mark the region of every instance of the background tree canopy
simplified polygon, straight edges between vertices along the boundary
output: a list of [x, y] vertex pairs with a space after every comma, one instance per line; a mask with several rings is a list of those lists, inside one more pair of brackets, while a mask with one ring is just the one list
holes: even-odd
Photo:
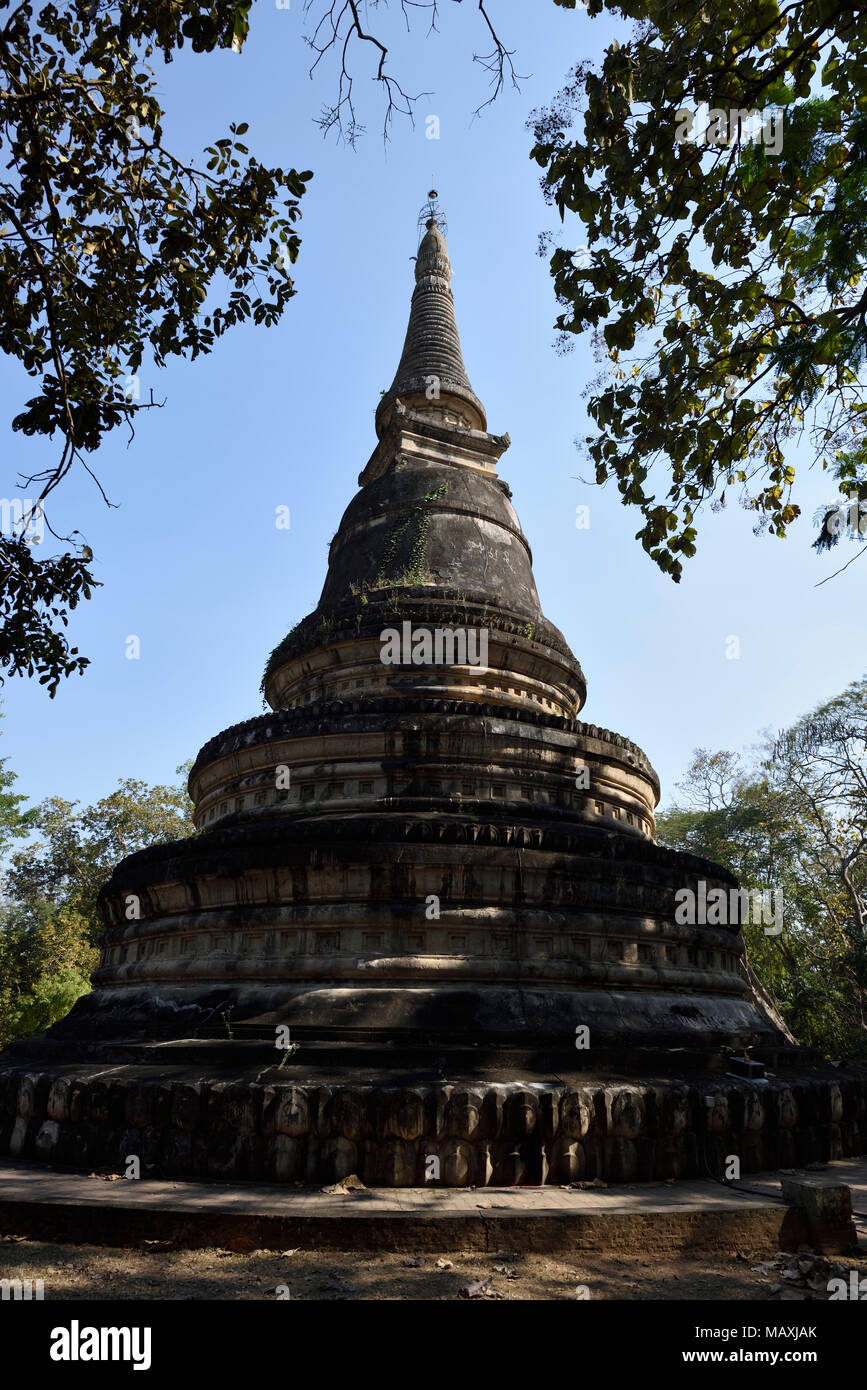
[[760, 924], [743, 926], [751, 965], [800, 1043], [821, 1048], [832, 1056], [867, 1056], [867, 741], [867, 679], [861, 679], [832, 701], [822, 704], [777, 738], [768, 737], [748, 768], [731, 753], [697, 749], [680, 789], [688, 806], [675, 806], [657, 818], [659, 840], [672, 847], [699, 854], [730, 867], [747, 889], [782, 891], [783, 933], [768, 937]]
[[[240, 140], [247, 127], [238, 123], [204, 152], [204, 168], [165, 147], [153, 54], [169, 60], [187, 42], [198, 52], [243, 44], [251, 0], [214, 0], [180, 6], [168, 0], [85, 0], [69, 5], [8, 4], [0, 4], [0, 350], [21, 362], [38, 387], [12, 422], [14, 430], [59, 440], [56, 464], [22, 482], [43, 517], [48, 497], [77, 462], [84, 467], [107, 433], [159, 402], [140, 400], [136, 374], [146, 354], [159, 366], [171, 355], [197, 357], [238, 321], [275, 324], [295, 291], [289, 272], [301, 245], [295, 226], [310, 173], [264, 167]], [[93, 590], [92, 553], [73, 536], [61, 537], [68, 549], [42, 560], [25, 534], [34, 517], [27, 513], [0, 536], [0, 670], [37, 676], [53, 696], [61, 678], [88, 664], [65, 639], [68, 612]], [[209, 292], [216, 302], [203, 312]]]
[[77, 998], [90, 989], [89, 975], [98, 963], [98, 946], [103, 930], [97, 907], [98, 892], [121, 858], [152, 843], [183, 838], [193, 833], [192, 804], [185, 789], [188, 766], [178, 768], [179, 782], [173, 786], [152, 786], [134, 779], [121, 780], [118, 789], [92, 806], [78, 809], [77, 804], [53, 796], [25, 813], [8, 803], [24, 800], [7, 792], [15, 777], [0, 764], [0, 837], [30, 835], [29, 843], [12, 854], [0, 897], [0, 1049], [15, 1038], [43, 1031], [68, 1012]]
[[[820, 1], [704, 4], [704, 0], [585, 0], [591, 16], [607, 10], [636, 21], [628, 42], [610, 46], [599, 71], [582, 62], [551, 106], [535, 114], [533, 155], [545, 172], [543, 189], [560, 214], [577, 213], [586, 254], [561, 245], [550, 260], [565, 336], [594, 328], [611, 368], [594, 384], [588, 410], [600, 432], [585, 441], [599, 484], [614, 478], [624, 503], [639, 509], [643, 522], [637, 538], [661, 568], [679, 581], [683, 558], [694, 554], [701, 508], [724, 505], [731, 489], [756, 516], [756, 528], [783, 537], [800, 509], [794, 498], [795, 471], [783, 450], [805, 433], [815, 457], [853, 497], [859, 522], [867, 492], [863, 373], [867, 332], [867, 81], [867, 13], [862, 6], [832, 6]], [[828, 548], [840, 539], [840, 525], [825, 525], [832, 508], [817, 544]], [[579, 0], [553, 0], [572, 10]]]

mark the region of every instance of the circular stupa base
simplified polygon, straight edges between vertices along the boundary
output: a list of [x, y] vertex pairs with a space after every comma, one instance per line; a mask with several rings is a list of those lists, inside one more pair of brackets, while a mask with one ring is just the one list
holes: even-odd
[[131, 1156], [140, 1158], [142, 1176], [329, 1184], [355, 1173], [367, 1187], [472, 1187], [599, 1182], [613, 1184], [708, 1176], [733, 1176], [732, 1158], [738, 1160], [740, 1174], [823, 1162], [861, 1154], [867, 1120], [867, 1068], [802, 1065], [757, 1082], [715, 1071], [626, 1077], [611, 1072], [546, 1075], [505, 1066], [443, 1076], [399, 1067], [359, 1070], [356, 1080], [326, 1062], [259, 1066], [242, 1049], [233, 1063], [198, 1040], [198, 1066], [179, 1044], [167, 1044], [162, 1064], [148, 1048], [140, 1060], [106, 1069], [106, 1057], [39, 1069], [38, 1056], [8, 1061], [0, 1074], [0, 1153], [59, 1166], [125, 1168]]

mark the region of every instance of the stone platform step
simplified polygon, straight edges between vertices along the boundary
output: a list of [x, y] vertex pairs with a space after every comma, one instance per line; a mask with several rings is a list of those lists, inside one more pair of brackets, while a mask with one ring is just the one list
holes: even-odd
[[[778, 1175], [751, 1176], [742, 1193], [707, 1180], [612, 1188], [363, 1189], [352, 1193], [261, 1184], [141, 1181], [0, 1161], [0, 1235], [135, 1248], [153, 1240], [184, 1248], [226, 1247], [240, 1238], [245, 1248], [416, 1251], [460, 1250], [546, 1252], [762, 1252], [796, 1248], [809, 1238], [799, 1211], [781, 1201]], [[822, 1175], [803, 1174], [808, 1180], [852, 1184], [855, 1210], [867, 1211], [867, 1160], [830, 1164]]]
[[[518, 1072], [542, 1081], [564, 1074], [594, 1080], [602, 1076], [629, 1078], [692, 1076], [704, 1073], [720, 1078], [727, 1073], [727, 1059], [717, 1050], [626, 1045], [617, 1049], [595, 1048], [584, 1069], [582, 1054], [572, 1047], [561, 1052], [484, 1046], [461, 1048], [444, 1046], [440, 1039], [424, 1045], [396, 1041], [391, 1045], [375, 1047], [342, 1033], [338, 1040], [304, 1036], [304, 1030], [292, 1030], [291, 1040], [299, 1049], [287, 1053], [276, 1048], [274, 1027], [234, 1024], [232, 1039], [223, 1033], [153, 1041], [122, 1040], [91, 1041], [63, 1040], [64, 1062], [86, 1061], [134, 1065], [280, 1067], [281, 1079], [292, 1081], [323, 1068], [344, 1071], [351, 1068], [411, 1071], [419, 1080], [435, 1081], [447, 1074], [488, 1079], [501, 1073], [506, 1080]], [[788, 1047], [752, 1050], [752, 1058], [763, 1063], [769, 1073], [785, 1075], [818, 1067], [828, 1073], [829, 1065], [814, 1048]], [[7, 1050], [7, 1058], [20, 1065], [56, 1063], [57, 1041], [32, 1038]]]

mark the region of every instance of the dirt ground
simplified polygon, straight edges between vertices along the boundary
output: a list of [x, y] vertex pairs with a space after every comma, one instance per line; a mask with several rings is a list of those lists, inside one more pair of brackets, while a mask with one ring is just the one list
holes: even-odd
[[301, 1251], [239, 1253], [231, 1250], [127, 1249], [48, 1243], [4, 1236], [0, 1240], [0, 1279], [43, 1279], [45, 1300], [270, 1300], [278, 1297], [305, 1300], [453, 1300], [479, 1297], [506, 1300], [620, 1299], [678, 1301], [688, 1299], [756, 1301], [825, 1300], [827, 1279], [851, 1269], [867, 1275], [867, 1257], [848, 1257], [822, 1261], [806, 1253], [759, 1256], [745, 1250], [736, 1256], [717, 1255], [644, 1259], [638, 1257], [523, 1255], [511, 1251], [412, 1255]]

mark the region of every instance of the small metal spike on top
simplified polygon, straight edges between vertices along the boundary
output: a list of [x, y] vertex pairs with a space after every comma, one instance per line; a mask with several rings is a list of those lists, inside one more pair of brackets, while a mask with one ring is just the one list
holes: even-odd
[[418, 218], [418, 228], [419, 242], [423, 238], [429, 222], [433, 219], [444, 236], [448, 236], [448, 224], [444, 213], [438, 205], [438, 192], [436, 188], [430, 188], [427, 197], [427, 201], [420, 211]]

